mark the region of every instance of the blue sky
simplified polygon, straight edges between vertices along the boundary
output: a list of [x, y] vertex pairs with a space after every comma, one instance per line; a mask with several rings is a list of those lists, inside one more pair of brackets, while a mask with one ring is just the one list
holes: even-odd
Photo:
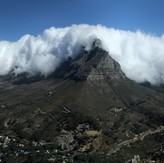
[[58, 27], [62, 27], [69, 26], [73, 24], [78, 24], [85, 23], [94, 25], [96, 24], [100, 24], [118, 29], [129, 30], [134, 31], [139, 29], [147, 33], [151, 33], [155, 34], [160, 35], [164, 33], [164, 0], [0, 0], [0, 40], [6, 40], [13, 41], [18, 39], [25, 34], [37, 35], [42, 33], [44, 29], [48, 28], [52, 26]]

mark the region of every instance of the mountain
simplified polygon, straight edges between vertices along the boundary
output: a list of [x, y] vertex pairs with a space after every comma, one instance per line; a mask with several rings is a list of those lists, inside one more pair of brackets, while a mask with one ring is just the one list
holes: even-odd
[[54, 73], [45, 78], [38, 76], [30, 78], [26, 73], [20, 75], [16, 77], [10, 75], [0, 78], [0, 144], [1, 153], [0, 158], [3, 162], [11, 162], [12, 159], [16, 162], [49, 162], [47, 161], [58, 162], [62, 161], [71, 162], [127, 162], [133, 159], [148, 160], [154, 160], [160, 162], [164, 162], [163, 150], [164, 134], [164, 94], [160, 92], [136, 83], [125, 76], [118, 62], [113, 59], [108, 52], [102, 49], [101, 41], [97, 39], [93, 43], [91, 49], [87, 52], [83, 46], [77, 57], [72, 58], [70, 57], [62, 63]]
[[101, 49], [101, 41], [99, 40], [97, 40], [93, 42], [92, 47], [90, 51], [85, 51], [83, 48], [76, 58], [72, 59], [73, 58], [69, 58], [69, 60], [63, 63], [63, 64], [59, 69], [56, 73], [55, 75], [56, 77], [58, 73], [59, 74], [58, 77], [60, 76], [65, 78], [69, 78], [76, 81], [86, 81], [84, 80], [91, 81], [96, 81], [112, 79], [117, 78], [125, 78], [125, 76], [121, 69], [120, 70], [120, 65], [109, 56], [108, 52]]

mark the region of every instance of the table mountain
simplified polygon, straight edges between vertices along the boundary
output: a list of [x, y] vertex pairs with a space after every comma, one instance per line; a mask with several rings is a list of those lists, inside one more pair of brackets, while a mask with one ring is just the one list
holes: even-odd
[[26, 161], [43, 161], [52, 160], [57, 162], [64, 160], [77, 162], [81, 161], [86, 162], [100, 162], [103, 160], [106, 162], [126, 162], [132, 159], [134, 155], [139, 155], [141, 160], [151, 159], [156, 161], [163, 162], [163, 146], [164, 139], [163, 135], [164, 129], [164, 94], [139, 84], [127, 78], [121, 69], [119, 63], [114, 60], [107, 51], [103, 50], [100, 40], [96, 39], [93, 43], [91, 49], [87, 51], [82, 47], [80, 52], [74, 58], [70, 57], [61, 64], [56, 71], [46, 78], [39, 76], [39, 75], [31, 78], [25, 73], [15, 77], [11, 75], [0, 78], [0, 129], [1, 152], [0, 156], [3, 161], [8, 161], [12, 159]]

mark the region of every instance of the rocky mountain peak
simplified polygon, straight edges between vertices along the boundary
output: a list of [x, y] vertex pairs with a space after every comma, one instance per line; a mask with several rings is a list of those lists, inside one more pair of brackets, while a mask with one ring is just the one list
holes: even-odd
[[118, 79], [125, 78], [125, 75], [122, 71], [120, 66], [118, 62], [117, 62], [110, 56], [108, 52], [103, 49], [102, 48], [101, 40], [97, 39], [93, 41], [91, 49], [88, 51], [84, 50], [84, 49], [79, 53], [75, 59], [70, 59], [60, 66], [60, 67], [56, 74], [61, 77], [67, 78], [78, 81], [85, 80], [90, 81], [94, 81], [114, 79]]

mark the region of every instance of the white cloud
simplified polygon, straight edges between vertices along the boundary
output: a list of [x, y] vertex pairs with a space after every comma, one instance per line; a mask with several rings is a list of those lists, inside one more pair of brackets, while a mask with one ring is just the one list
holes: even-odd
[[122, 69], [129, 78], [138, 82], [148, 81], [154, 84], [160, 83], [164, 83], [164, 34], [160, 37], [149, 34], [146, 34], [140, 31], [133, 32], [113, 29], [114, 28], [108, 28], [100, 25], [94, 26], [83, 24], [79, 25], [72, 25], [71, 27], [61, 28], [57, 28], [51, 27], [50, 29], [46, 29], [43, 34], [36, 37], [30, 35], [26, 35], [21, 38], [16, 42], [0, 41], [0, 75], [4, 75], [8, 73], [13, 70], [17, 74], [24, 72], [28, 72], [29, 74], [34, 75], [40, 73], [46, 76], [55, 70], [58, 65], [65, 59], [69, 56], [72, 56], [78, 53], [78, 51], [83, 44], [88, 50], [93, 40], [93, 39], [97, 38], [101, 39], [103, 47], [105, 50], [109, 51], [111, 56], [120, 63]]

